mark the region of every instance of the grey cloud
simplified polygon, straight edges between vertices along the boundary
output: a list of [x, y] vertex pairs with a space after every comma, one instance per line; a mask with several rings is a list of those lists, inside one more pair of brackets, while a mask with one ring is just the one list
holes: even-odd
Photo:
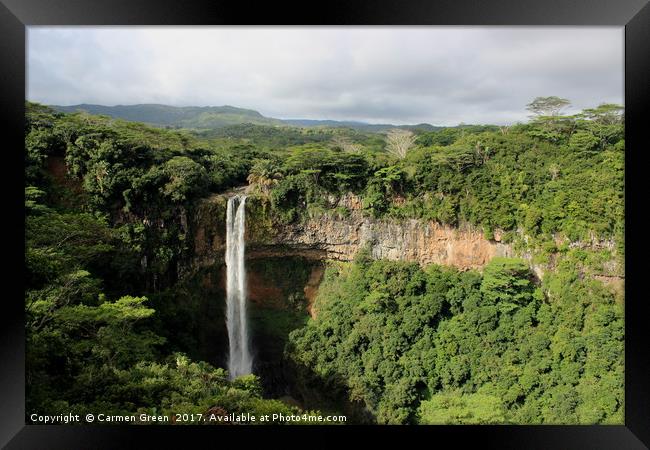
[[557, 95], [569, 98], [577, 110], [604, 102], [623, 103], [623, 28], [493, 27], [377, 27], [255, 28], [213, 27], [191, 28], [146, 27], [30, 27], [28, 35], [28, 99], [50, 104], [98, 103], [102, 104], [165, 103], [177, 105], [232, 105], [256, 109], [265, 115], [283, 118], [319, 118], [401, 123], [426, 122], [447, 125], [461, 123], [508, 123], [527, 120], [526, 103], [536, 96]]

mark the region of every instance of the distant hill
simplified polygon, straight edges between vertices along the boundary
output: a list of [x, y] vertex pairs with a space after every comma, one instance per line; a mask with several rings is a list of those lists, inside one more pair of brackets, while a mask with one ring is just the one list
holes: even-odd
[[71, 112], [84, 111], [91, 114], [104, 115], [125, 120], [141, 122], [153, 125], [168, 127], [181, 128], [210, 129], [245, 123], [250, 123], [260, 125], [282, 125], [281, 120], [265, 117], [257, 111], [230, 106], [202, 107], [191, 106], [187, 107], [180, 107], [157, 104], [145, 104], [109, 106], [86, 104], [66, 106], [51, 105], [54, 109], [63, 112]]
[[283, 122], [288, 125], [300, 127], [321, 127], [344, 128], [353, 128], [361, 131], [378, 132], [384, 131], [395, 128], [399, 128], [426, 131], [434, 131], [443, 128], [424, 123], [415, 125], [374, 124], [364, 122], [352, 121], [319, 120], [303, 119], [284, 119]]
[[351, 121], [320, 120], [308, 119], [283, 119], [284, 123], [292, 126], [301, 127], [336, 127], [355, 128], [368, 126], [369, 124], [363, 122]]
[[443, 128], [424, 123], [415, 125], [372, 124], [358, 121], [317, 120], [307, 119], [290, 119], [284, 120], [266, 117], [254, 110], [246, 109], [230, 106], [212, 106], [202, 107], [194, 106], [180, 107], [158, 104], [142, 104], [109, 106], [89, 104], [80, 104], [68, 106], [50, 105], [53, 109], [68, 113], [83, 111], [93, 114], [101, 115], [163, 127], [198, 129], [216, 129], [229, 126], [249, 123], [256, 125], [307, 127], [351, 128], [356, 130], [368, 132], [380, 132], [395, 128], [399, 128], [426, 131], [433, 131]]

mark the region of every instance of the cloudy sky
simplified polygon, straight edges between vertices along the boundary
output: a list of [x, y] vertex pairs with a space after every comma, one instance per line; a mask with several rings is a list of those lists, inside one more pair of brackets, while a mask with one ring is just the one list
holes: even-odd
[[28, 27], [27, 99], [43, 103], [63, 105], [90, 103], [106, 105], [152, 103], [186, 106], [229, 105], [254, 109], [269, 117], [350, 120], [398, 124], [426, 122], [437, 125], [455, 125], [461, 122], [502, 124], [528, 120], [525, 105], [537, 96], [555, 95], [571, 99], [573, 112], [605, 102], [623, 103], [623, 27], [218, 27]]

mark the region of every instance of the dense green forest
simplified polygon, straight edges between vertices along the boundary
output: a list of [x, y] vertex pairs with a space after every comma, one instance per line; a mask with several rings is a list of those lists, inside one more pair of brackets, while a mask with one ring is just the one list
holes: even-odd
[[[40, 104], [27, 103], [25, 153], [27, 410], [51, 413], [106, 411], [114, 414], [200, 412], [298, 413], [300, 408], [266, 397], [255, 374], [229, 382], [225, 370], [188, 357], [169, 324], [187, 285], [181, 269], [193, 251], [190, 218], [199, 200], [249, 183], [255, 198], [272, 208], [277, 227], [327, 212], [329, 195], [358, 194], [368, 218], [433, 220], [450, 226], [479, 228], [487, 238], [509, 243], [526, 259], [495, 258], [480, 272], [373, 259], [364, 251], [351, 263], [329, 262], [315, 305], [318, 315], [289, 335], [284, 357], [295, 369], [295, 389], [309, 402], [309, 391], [329, 393], [333, 406], [342, 401], [357, 404], [377, 423], [623, 423], [623, 295], [594, 277], [624, 275], [624, 136], [622, 107], [606, 104], [567, 117], [552, 109], [553, 98], [541, 98], [528, 105], [535, 116], [527, 123], [509, 126], [469, 125], [437, 129], [394, 129], [377, 133], [342, 127], [301, 128], [283, 125], [240, 123], [206, 131], [156, 128], [107, 116], [57, 112]], [[531, 264], [547, 267], [541, 280], [532, 273]]]
[[464, 272], [433, 265], [423, 269], [412, 263], [373, 261], [361, 254], [353, 264], [334, 265], [329, 269], [317, 301], [318, 318], [291, 334], [287, 354], [297, 365], [303, 389], [335, 392], [369, 408], [379, 423], [471, 424], [492, 423], [623, 423], [623, 308], [598, 281], [580, 279], [571, 267], [549, 277], [542, 286], [536, 287], [526, 264], [517, 259], [494, 258], [482, 273]]

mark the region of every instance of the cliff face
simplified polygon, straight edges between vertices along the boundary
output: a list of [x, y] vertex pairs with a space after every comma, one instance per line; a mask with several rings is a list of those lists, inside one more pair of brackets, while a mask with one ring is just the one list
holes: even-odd
[[[554, 257], [547, 263], [534, 263], [533, 255], [525, 251], [514, 249], [512, 245], [501, 242], [501, 236], [495, 231], [494, 240], [486, 239], [481, 231], [467, 227], [453, 228], [432, 221], [412, 220], [383, 220], [364, 217], [360, 198], [351, 194], [340, 197], [329, 197], [327, 212], [298, 223], [280, 224], [268, 203], [252, 196], [247, 202], [246, 225], [247, 258], [251, 259], [281, 257], [301, 257], [313, 260], [326, 260], [351, 261], [360, 249], [368, 246], [373, 257], [392, 260], [414, 261], [424, 266], [433, 263], [455, 267], [461, 270], [480, 269], [496, 256], [521, 257], [528, 261], [537, 277], [541, 279], [546, 270], [551, 270], [555, 265]], [[193, 251], [189, 271], [222, 263], [225, 252], [225, 221], [227, 198], [222, 195], [215, 195], [201, 202], [190, 219], [190, 232], [193, 236]], [[601, 271], [588, 275], [621, 289], [624, 281], [624, 270], [615, 258], [604, 263]], [[593, 250], [614, 250], [614, 241], [592, 241], [569, 243], [570, 248], [578, 247]]]
[[412, 220], [401, 222], [374, 220], [355, 214], [345, 218], [327, 214], [315, 219], [310, 219], [306, 223], [287, 227], [278, 231], [272, 244], [258, 246], [257, 252], [262, 252], [276, 244], [284, 244], [297, 251], [310, 249], [328, 259], [348, 261], [353, 259], [356, 253], [365, 246], [369, 246], [372, 256], [379, 259], [414, 261], [424, 265], [432, 263], [452, 266], [462, 269], [473, 269], [483, 267], [493, 256], [507, 256], [512, 254], [509, 246], [496, 242], [489, 241], [483, 237], [482, 233], [470, 230], [462, 230], [441, 226], [437, 223]]
[[[486, 239], [481, 232], [469, 229], [459, 229], [443, 226], [437, 223], [417, 220], [396, 221], [390, 220], [377, 220], [362, 216], [358, 199], [350, 195], [337, 199], [330, 199], [332, 206], [343, 206], [350, 212], [345, 217], [332, 211], [297, 224], [277, 225], [271, 216], [269, 207], [254, 199], [248, 203], [246, 237], [248, 257], [299, 256], [316, 259], [351, 261], [359, 250], [368, 245], [373, 257], [394, 260], [414, 261], [424, 265], [432, 263], [453, 266], [462, 270], [482, 268], [493, 256], [513, 256], [511, 245]], [[225, 252], [225, 198], [217, 196], [207, 199], [198, 209], [194, 219], [194, 265], [203, 266], [220, 262]]]

